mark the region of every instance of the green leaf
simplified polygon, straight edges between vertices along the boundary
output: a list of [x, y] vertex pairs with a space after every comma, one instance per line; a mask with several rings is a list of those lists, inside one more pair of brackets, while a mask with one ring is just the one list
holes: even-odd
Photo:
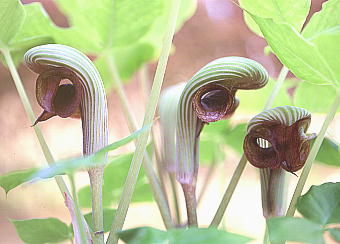
[[280, 217], [278, 218], [272, 218], [268, 220], [269, 238], [271, 243], [283, 243], [286, 241], [293, 241], [309, 243], [314, 244], [324, 244], [323, 235], [323, 227], [320, 225], [310, 221], [302, 218], [284, 217]]
[[322, 10], [316, 13], [314, 13], [312, 17], [302, 32], [303, 36], [309, 39], [313, 39], [321, 33], [332, 28], [340, 25], [340, 18], [339, 14], [340, 8], [340, 2], [337, 0], [329, 0], [325, 2], [324, 2], [322, 6]]
[[181, 244], [205, 244], [209, 242], [216, 244], [224, 244], [226, 243], [241, 244], [249, 242], [252, 239], [244, 236], [243, 236], [212, 228], [191, 228], [189, 229], [179, 229], [170, 231], [171, 236], [170, 237], [174, 238], [172, 243]]
[[340, 22], [339, 25], [322, 33], [319, 35], [314, 39], [312, 41], [317, 47], [320, 52], [322, 59], [318, 60], [327, 64], [329, 68], [329, 72], [334, 82], [335, 83], [340, 86], [340, 58], [338, 55], [334, 55], [335, 53], [339, 53], [340, 51], [340, 45], [339, 47], [340, 39]]
[[17, 220], [10, 220], [14, 225], [19, 236], [23, 242], [30, 244], [37, 244], [52, 243], [61, 242], [72, 238], [72, 236], [67, 225], [59, 220], [55, 218], [48, 218], [44, 219], [39, 219]]
[[5, 190], [6, 194], [11, 190], [16, 187], [30, 180], [33, 174], [34, 175], [36, 173], [37, 169], [33, 169], [35, 168], [31, 169], [21, 170], [11, 172], [0, 176], [0, 186]]
[[[331, 86], [322, 86], [313, 84], [306, 82], [301, 82], [296, 89], [294, 93], [294, 105], [300, 107], [304, 108], [311, 112], [322, 113], [327, 113], [336, 95], [335, 89]], [[317, 99], [311, 99], [310, 94], [317, 94]], [[337, 111], [340, 112], [340, 107]]]
[[[165, 31], [164, 26], [167, 22], [169, 12], [172, 1], [156, 0], [152, 1], [144, 0], [119, 0], [115, 1], [107, 0], [86, 0], [80, 2], [76, 0], [58, 0], [57, 3], [59, 7], [68, 17], [72, 27], [60, 31], [55, 35], [58, 43], [69, 45], [79, 49], [84, 52], [94, 54], [98, 56], [96, 63], [107, 89], [111, 88], [112, 77], [106, 64], [105, 59], [114, 57], [117, 65], [117, 68], [123, 80], [128, 80], [139, 67], [152, 59], [156, 59], [160, 52]], [[182, 26], [185, 21], [192, 16], [196, 8], [196, 0], [182, 1], [177, 26]]]
[[[153, 46], [147, 43], [135, 43], [137, 44], [116, 48], [115, 47], [112, 51], [108, 51], [108, 57], [115, 57], [117, 68], [120, 76], [123, 80], [127, 80], [133, 75], [135, 71], [139, 69], [142, 65], [155, 57], [155, 51]], [[100, 56], [95, 60], [95, 64], [97, 68], [101, 75], [105, 87], [108, 92], [112, 87], [112, 75], [104, 56]]]
[[[10, 36], [10, 40], [6, 44], [6, 48], [10, 50], [13, 60], [16, 65], [21, 61], [25, 52], [30, 48], [39, 45], [50, 43], [54, 43], [53, 37], [57, 31], [62, 29], [56, 26], [51, 20], [40, 3], [34, 3], [23, 5], [15, 0], [9, 1], [12, 5], [17, 4], [16, 12], [12, 14], [10, 18], [15, 17], [16, 19], [12, 21], [15, 25], [11, 26], [11, 31], [3, 35], [1, 33], [0, 36]], [[3, 56], [1, 54], [0, 58], [4, 62]], [[4, 13], [5, 12], [1, 12], [0, 15]], [[1, 45], [1, 39], [0, 41], [0, 47]], [[3, 10], [6, 12], [6, 9]], [[20, 15], [16, 17], [16, 15]]]
[[[104, 225], [104, 232], [106, 232], [110, 231], [111, 226], [115, 215], [116, 211], [117, 210], [113, 209], [104, 208], [103, 211], [104, 221], [103, 219]], [[93, 226], [92, 211], [91, 213], [85, 214], [84, 217], [87, 223], [92, 230], [93, 230]]]
[[340, 167], [340, 159], [339, 148], [339, 144], [335, 142], [328, 138], [324, 138], [320, 148], [316, 157], [316, 161], [327, 165]]
[[106, 159], [106, 153], [113, 150], [125, 145], [135, 139], [142, 134], [146, 130], [150, 129], [150, 126], [138, 130], [126, 137], [107, 146], [103, 148], [97, 152], [89, 156], [60, 161], [48, 167], [43, 168], [37, 171], [31, 178], [37, 178], [44, 179], [54, 177], [54, 176], [73, 172], [81, 168], [83, 169], [92, 167], [94, 165], [104, 164], [107, 163], [105, 159]]
[[334, 84], [336, 80], [332, 70], [326, 60], [321, 56], [319, 48], [313, 43], [309, 41], [296, 31], [291, 25], [284, 23], [276, 23], [271, 19], [267, 19], [252, 15], [253, 18], [259, 26], [266, 40], [276, 55], [284, 65], [300, 79], [319, 84]]
[[[291, 24], [297, 31], [300, 31], [305, 21], [309, 11], [311, 2], [310, 0], [274, 0], [276, 1], [268, 0], [255, 1], [249, 0], [239, 0], [241, 7], [247, 10], [253, 14], [260, 17], [273, 19], [276, 22], [283, 22]], [[257, 34], [261, 36], [261, 31], [252, 18], [245, 12], [244, 13], [245, 21], [250, 29]]]
[[25, 52], [29, 49], [35, 46], [50, 43], [54, 43], [53, 35], [54, 37], [56, 30], [61, 28], [54, 25], [54, 24], [48, 15], [45, 11], [41, 3], [33, 3], [24, 5], [26, 16], [20, 29], [10, 43], [11, 54], [14, 60], [14, 63], [17, 64], [21, 61]]
[[[107, 164], [104, 170], [103, 200], [103, 207], [110, 207], [113, 203], [117, 203], [121, 195], [126, 176], [128, 172], [130, 165], [132, 159], [133, 153], [123, 155], [119, 156], [111, 160], [109, 164]], [[142, 168], [137, 181], [136, 186], [132, 200], [132, 202], [143, 202], [152, 201], [153, 199], [152, 193], [145, 174]], [[78, 194], [79, 198], [79, 203], [81, 207], [91, 208], [91, 190], [89, 185], [79, 190]]]
[[180, 244], [205, 244], [208, 242], [216, 244], [222, 244], [226, 243], [241, 244], [249, 242], [251, 239], [247, 237], [212, 228], [207, 228], [173, 229], [166, 232], [156, 229], [149, 227], [141, 227], [120, 232], [118, 235], [125, 242], [129, 244], [145, 243], [146, 244], [157, 243]]
[[300, 213], [306, 218], [318, 224], [323, 225], [334, 223], [340, 223], [340, 183], [326, 183], [319, 186], [312, 186], [306, 194], [300, 197], [297, 204], [297, 208]]
[[339, 243], [340, 243], [340, 229], [338, 228], [331, 228], [333, 229], [328, 229], [329, 233], [330, 233], [331, 237]]
[[166, 232], [156, 229], [149, 227], [141, 227], [139, 228], [131, 229], [119, 232], [118, 235], [120, 239], [129, 244], [137, 244], [141, 243], [148, 244], [154, 243], [155, 244], [170, 243], [165, 241], [168, 240], [168, 236], [167, 232]]
[[8, 48], [9, 44], [9, 43], [13, 38], [20, 28], [24, 20], [25, 16], [25, 12], [23, 7], [20, 1], [18, 0], [2, 0], [0, 3], [0, 18], [1, 22], [0, 29], [0, 48]]
[[[72, 27], [66, 32], [61, 32], [58, 38], [58, 42], [73, 46], [84, 51], [97, 53], [105, 49], [115, 46], [128, 45], [139, 40], [147, 31], [159, 15], [165, 11], [164, 6], [164, 1], [160, 0], [150, 1], [142, 0], [138, 1], [130, 0], [120, 1], [102, 0], [87, 0], [80, 2], [76, 0], [58, 0], [57, 3], [60, 8], [67, 16]], [[86, 40], [85, 43], [79, 42], [79, 39]], [[136, 19], [140, 21], [131, 21]]]

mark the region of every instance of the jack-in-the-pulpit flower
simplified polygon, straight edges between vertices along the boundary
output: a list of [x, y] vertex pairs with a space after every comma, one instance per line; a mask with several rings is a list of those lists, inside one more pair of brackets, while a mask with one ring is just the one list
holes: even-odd
[[[36, 85], [36, 95], [38, 103], [45, 110], [39, 117], [36, 123], [47, 119], [55, 115], [62, 117], [71, 117], [69, 116], [81, 117], [83, 133], [83, 154], [86, 156], [94, 153], [104, 147], [108, 144], [108, 115], [106, 95], [100, 75], [92, 62], [83, 54], [77, 50], [67, 46], [55, 44], [49, 44], [35, 47], [27, 51], [25, 55], [25, 60], [28, 67], [34, 72], [39, 74]], [[92, 204], [94, 220], [94, 232], [99, 234], [100, 238], [103, 238], [103, 225], [102, 221], [103, 217], [102, 208], [102, 185], [103, 165], [89, 169], [89, 173], [92, 193]], [[73, 84], [60, 84], [63, 79], [68, 79]], [[102, 161], [106, 161], [106, 154]]]
[[268, 78], [268, 74], [264, 67], [255, 61], [241, 57], [224, 57], [210, 62], [199, 71], [189, 80], [182, 93], [178, 104], [176, 136], [177, 160], [176, 173], [177, 179], [182, 186], [186, 200], [187, 206], [189, 225], [197, 225], [195, 188], [199, 161], [199, 136], [204, 124], [227, 118], [233, 114], [238, 106], [239, 102], [235, 95], [237, 89], [258, 89], [266, 85]]
[[260, 168], [261, 172], [261, 188], [263, 215], [267, 218], [269, 217], [282, 216], [285, 211], [286, 192], [285, 171], [295, 174], [295, 172], [302, 168], [308, 156], [310, 148], [310, 142], [315, 136], [314, 134], [308, 135], [306, 132], [311, 121], [311, 115], [306, 109], [290, 106], [282, 106], [266, 110], [257, 115], [248, 123], [247, 134], [244, 140], [244, 152], [249, 162], [256, 167]]
[[287, 171], [292, 173], [297, 171], [303, 167], [309, 153], [310, 147], [310, 141], [315, 135], [307, 135], [306, 132], [311, 121], [311, 115], [306, 109], [290, 106], [283, 106], [266, 110], [256, 116], [248, 123], [247, 134], [244, 141], [244, 152], [249, 162], [256, 167], [261, 168], [269, 168], [271, 169], [282, 168]]
[[180, 183], [185, 184], [191, 184], [198, 166], [197, 149], [198, 137], [204, 123], [214, 122], [232, 115], [238, 106], [239, 102], [235, 96], [237, 89], [258, 89], [264, 86], [268, 80], [268, 74], [261, 64], [249, 59], [240, 57], [225, 57], [210, 62], [194, 75], [188, 82], [182, 93], [179, 103], [177, 119], [177, 138], [178, 160], [177, 178]]

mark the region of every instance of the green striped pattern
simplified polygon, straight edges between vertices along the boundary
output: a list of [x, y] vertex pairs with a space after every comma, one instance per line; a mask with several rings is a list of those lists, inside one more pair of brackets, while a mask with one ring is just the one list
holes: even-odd
[[174, 173], [176, 170], [176, 131], [177, 111], [179, 100], [182, 92], [186, 84], [184, 83], [180, 83], [169, 87], [162, 92], [160, 96], [159, 103], [160, 126], [162, 139], [162, 159], [165, 167], [168, 172]]
[[27, 51], [24, 57], [26, 63], [29, 68], [36, 73], [41, 74], [56, 67], [64, 67], [70, 69], [79, 77], [83, 91], [81, 103], [81, 111], [83, 131], [83, 154], [86, 155], [92, 154], [108, 144], [108, 116], [106, 96], [101, 78], [96, 68], [93, 64], [84, 54], [73, 48], [67, 46], [56, 44], [49, 44], [47, 45], [37, 46]]
[[178, 181], [182, 183], [188, 183], [192, 181], [192, 177], [198, 166], [198, 162], [197, 154], [195, 157], [195, 150], [196, 132], [198, 120], [192, 107], [192, 100], [196, 92], [201, 88], [210, 84], [217, 84], [230, 90], [243, 89], [257, 89], [262, 87], [268, 82], [268, 74], [264, 67], [255, 61], [241, 57], [225, 57], [213, 61], [206, 65], [189, 80], [181, 96], [178, 109], [177, 126], [177, 142], [178, 140], [177, 151], [178, 158], [177, 177]]
[[247, 129], [248, 132], [253, 128], [256, 126], [268, 121], [276, 121], [282, 124], [283, 125], [290, 126], [292, 125], [299, 120], [303, 119], [304, 118], [310, 117], [311, 115], [306, 109], [292, 106], [285, 105], [287, 106], [274, 107], [276, 108], [269, 109], [262, 112], [257, 115], [252, 119], [249, 121]]

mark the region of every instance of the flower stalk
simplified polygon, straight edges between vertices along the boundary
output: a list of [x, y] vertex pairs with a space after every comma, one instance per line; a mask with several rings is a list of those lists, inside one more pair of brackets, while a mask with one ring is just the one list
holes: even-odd
[[309, 153], [310, 141], [316, 136], [305, 134], [308, 128], [311, 120], [311, 114], [306, 109], [291, 106], [282, 106], [266, 110], [257, 115], [248, 123], [247, 134], [244, 140], [244, 152], [249, 162], [254, 166], [266, 170], [261, 176], [261, 188], [263, 213], [266, 218], [284, 215], [284, 199], [286, 195], [284, 184], [285, 179], [284, 170], [293, 174], [304, 166], [306, 160]]
[[[239, 181], [246, 165], [247, 161], [247, 159], [244, 154], [243, 154], [233, 174], [229, 184], [224, 194], [220, 204], [218, 208], [210, 225], [210, 227], [218, 227], [222, 220], [227, 207]], [[268, 109], [272, 106], [275, 99], [278, 93], [278, 92], [282, 86], [287, 75], [289, 71], [284, 65], [281, 70], [277, 80], [275, 86], [272, 91], [270, 96], [267, 101], [264, 107], [264, 110]], [[260, 174], [262, 178], [263, 170], [260, 170]]]
[[268, 75], [264, 68], [256, 62], [249, 59], [238, 57], [227, 57], [218, 59], [207, 64], [190, 79], [182, 92], [178, 103], [177, 112], [176, 134], [176, 142], [177, 155], [175, 168], [177, 181], [181, 184], [186, 201], [189, 226], [198, 226], [196, 210], [197, 204], [195, 192], [197, 175], [199, 162], [199, 135], [205, 123], [213, 122], [230, 117], [235, 111], [238, 106], [239, 102], [235, 95], [237, 89], [257, 89], [262, 87], [267, 83]]
[[[83, 155], [87, 156], [92, 154], [104, 147], [108, 144], [108, 116], [106, 96], [101, 77], [92, 62], [83, 54], [75, 49], [67, 46], [54, 44], [49, 44], [36, 47], [29, 50], [25, 55], [25, 60], [28, 67], [34, 72], [39, 74], [37, 85], [37, 98], [44, 111], [42, 115], [46, 114], [50, 117], [56, 115], [63, 117], [76, 116], [79, 110], [82, 122], [83, 136]], [[103, 166], [98, 166], [88, 170], [90, 180], [92, 196], [92, 208], [95, 238], [95, 242], [100, 243], [104, 243], [103, 226], [102, 197], [103, 171]], [[62, 79], [69, 79], [73, 84], [67, 86], [59, 85]], [[104, 162], [107, 160], [107, 153], [101, 160]], [[37, 123], [46, 119], [40, 116]]]

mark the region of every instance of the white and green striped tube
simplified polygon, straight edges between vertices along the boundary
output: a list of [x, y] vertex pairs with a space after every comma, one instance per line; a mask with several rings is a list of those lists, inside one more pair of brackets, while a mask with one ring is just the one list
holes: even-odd
[[163, 165], [168, 172], [172, 173], [176, 173], [176, 159], [177, 161], [176, 152], [176, 132], [177, 112], [179, 100], [182, 92], [186, 84], [184, 83], [181, 83], [174, 85], [167, 88], [161, 93], [159, 101], [159, 107], [160, 125], [162, 141], [162, 161]]
[[108, 144], [108, 115], [106, 95], [100, 75], [91, 60], [74, 48], [63, 45], [55, 44], [49, 44], [47, 45], [37, 46], [27, 51], [24, 57], [27, 65], [30, 69], [36, 73], [41, 74], [56, 67], [61, 67], [68, 68], [76, 74], [80, 81], [82, 87], [81, 112], [83, 131], [83, 155], [89, 155], [97, 151]]

